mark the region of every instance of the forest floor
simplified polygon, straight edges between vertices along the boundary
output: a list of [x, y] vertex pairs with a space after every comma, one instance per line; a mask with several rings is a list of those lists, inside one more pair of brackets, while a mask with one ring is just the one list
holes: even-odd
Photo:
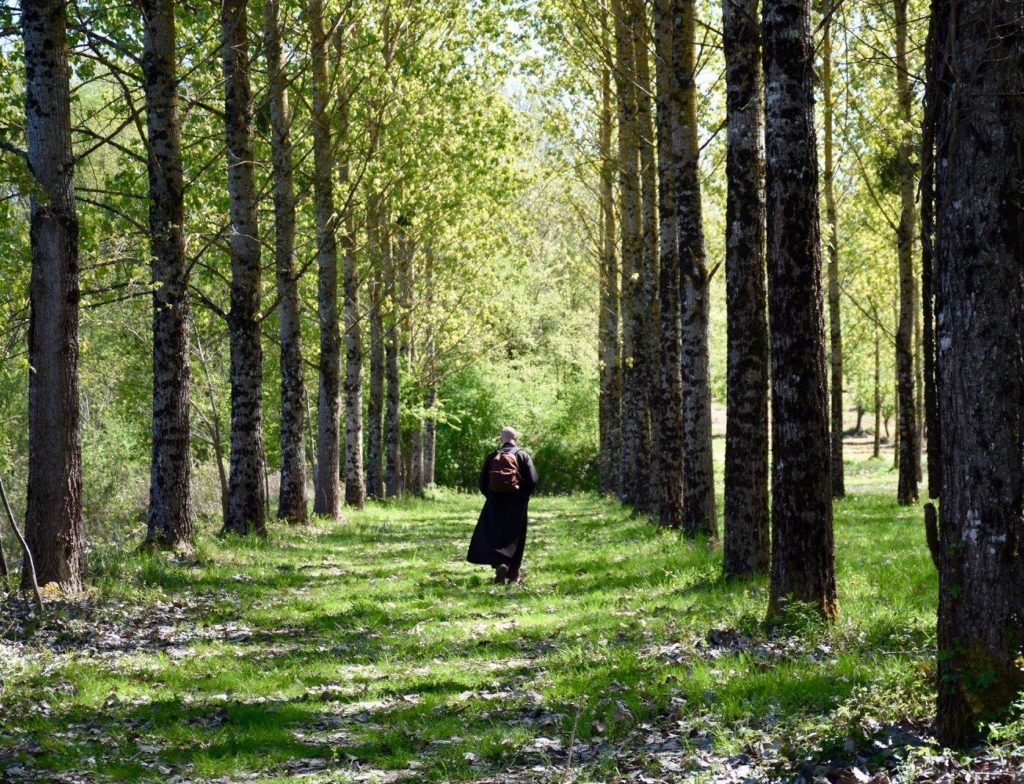
[[936, 749], [930, 740], [936, 576], [924, 543], [920, 510], [897, 508], [887, 460], [849, 464], [849, 496], [836, 506], [836, 540], [842, 619], [831, 629], [809, 619], [769, 633], [761, 624], [767, 600], [766, 580], [724, 581], [719, 549], [665, 532], [594, 495], [535, 499], [523, 586], [493, 585], [489, 573], [462, 560], [480, 499], [441, 491], [428, 500], [375, 505], [341, 523], [292, 528], [275, 526], [266, 542], [218, 538], [205, 526], [196, 555], [140, 554], [127, 547], [96, 546], [89, 556], [91, 593], [73, 601], [52, 600], [41, 622], [9, 602], [0, 617], [0, 781], [539, 782], [828, 781], [841, 784], [899, 781], [1016, 781], [1023, 762], [1020, 726], [999, 728], [996, 742], [962, 759]]

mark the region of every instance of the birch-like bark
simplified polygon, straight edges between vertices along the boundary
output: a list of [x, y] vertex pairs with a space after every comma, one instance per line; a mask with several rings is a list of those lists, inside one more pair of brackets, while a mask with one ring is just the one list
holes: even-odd
[[603, 7], [601, 12], [603, 61], [601, 71], [601, 111], [599, 136], [600, 166], [600, 207], [601, 211], [599, 347], [600, 363], [599, 442], [599, 490], [605, 493], [617, 493], [619, 486], [619, 456], [621, 448], [621, 374], [619, 328], [619, 310], [620, 306], [614, 185], [616, 163], [612, 146], [614, 96], [612, 86], [613, 59], [608, 9]]
[[367, 244], [369, 253], [371, 278], [369, 310], [370, 342], [370, 360], [369, 395], [367, 417], [366, 490], [368, 497], [378, 499], [384, 498], [384, 460], [383, 427], [385, 374], [382, 271], [383, 255], [383, 246], [381, 234], [380, 195], [375, 193], [370, 197], [367, 213]]
[[[79, 296], [78, 230], [73, 181], [74, 163], [71, 136], [68, 48], [66, 33], [66, 1], [42, 0], [22, 4], [22, 29], [24, 45], [28, 163], [35, 185], [30, 207], [31, 269], [29, 344], [29, 459], [25, 535], [40, 587], [53, 583], [69, 593], [82, 589], [83, 574], [82, 489], [78, 357], [78, 318]], [[21, 586], [31, 588], [31, 569], [26, 555]]]
[[[345, 227], [340, 240], [343, 257], [343, 313], [345, 333], [345, 373], [343, 385], [345, 419], [344, 490], [345, 504], [357, 509], [364, 508], [366, 493], [363, 466], [362, 378], [362, 330], [359, 309], [359, 275], [357, 265], [357, 237], [355, 215], [351, 205], [351, 184], [350, 122], [351, 88], [348, 78], [339, 74], [336, 113], [338, 120], [338, 169], [345, 202], [342, 222]], [[344, 67], [344, 27], [339, 25], [335, 38], [335, 57], [339, 69]]]
[[324, 5], [322, 0], [309, 0], [307, 10], [311, 41], [312, 127], [314, 162], [313, 180], [317, 235], [318, 279], [318, 320], [320, 339], [318, 403], [317, 410], [318, 434], [317, 476], [314, 513], [332, 519], [340, 517], [341, 496], [340, 485], [340, 367], [341, 343], [338, 304], [338, 260], [336, 235], [337, 223], [333, 186], [335, 161], [332, 146], [329, 107], [331, 93], [327, 65], [327, 39], [324, 29]]
[[677, 185], [677, 227], [680, 268], [683, 407], [684, 421], [683, 448], [685, 492], [683, 529], [689, 535], [717, 536], [717, 519], [714, 481], [708, 328], [710, 312], [709, 284], [704, 242], [696, 101], [696, 4], [694, 0], [681, 0], [675, 19], [674, 42], [676, 70], [680, 84], [679, 171]]
[[818, 173], [814, 111], [814, 59], [809, 0], [764, 0], [762, 29], [766, 112], [767, 259], [772, 358], [772, 553], [769, 617], [780, 615], [790, 601], [808, 602], [830, 621], [838, 616], [834, 558], [829, 436], [818, 201]]
[[300, 312], [298, 289], [298, 272], [295, 255], [296, 207], [291, 119], [287, 89], [288, 79], [282, 45], [282, 28], [280, 0], [265, 0], [263, 12], [263, 32], [267, 70], [269, 111], [271, 124], [271, 141], [275, 234], [275, 273], [278, 301], [281, 389], [280, 445], [281, 459], [278, 517], [292, 523], [304, 523], [307, 518], [305, 442], [305, 394], [302, 357]]
[[726, 172], [728, 184], [726, 226], [727, 369], [727, 413], [724, 503], [724, 571], [728, 574], [766, 573], [769, 565], [770, 537], [768, 510], [768, 388], [769, 362], [764, 235], [765, 214], [761, 37], [758, 22], [759, 0], [723, 0], [723, 39], [726, 64], [727, 157]]
[[911, 107], [913, 98], [910, 86], [907, 62], [907, 0], [895, 0], [896, 64], [897, 96], [901, 122], [900, 138], [896, 150], [901, 199], [901, 209], [897, 235], [897, 248], [899, 271], [899, 315], [896, 339], [897, 391], [899, 442], [897, 501], [902, 505], [916, 504], [918, 497], [917, 477], [919, 449], [915, 397], [914, 337], [915, 317], [915, 288], [913, 250], [916, 222], [915, 206], [916, 184], [913, 160], [913, 140], [911, 128]]
[[650, 52], [651, 38], [645, 0], [628, 0], [636, 5], [633, 20], [637, 113], [640, 151], [641, 219], [642, 252], [639, 271], [643, 328], [634, 356], [639, 364], [637, 380], [642, 386], [643, 403], [642, 462], [647, 467], [645, 480], [648, 486], [640, 503], [634, 505], [637, 510], [656, 513], [659, 495], [659, 462], [654, 457], [660, 454], [660, 433], [652, 419], [659, 408], [658, 332], [659, 328], [658, 305], [658, 265], [659, 247], [658, 230], [657, 157], [655, 147], [655, 132], [652, 117], [652, 99], [653, 87], [650, 70]]
[[384, 220], [381, 229], [382, 251], [382, 264], [385, 304], [384, 308], [385, 328], [384, 343], [386, 392], [384, 422], [385, 452], [385, 496], [396, 497], [402, 493], [402, 468], [400, 414], [400, 357], [401, 353], [399, 271], [402, 263], [401, 258], [405, 251], [404, 231], [400, 223], [395, 237], [392, 237], [390, 225]]
[[1020, 660], [1024, 635], [1024, 557], [1019, 546], [1024, 537], [1024, 245], [1021, 241], [1024, 191], [1024, 11], [1019, 0], [978, 0], [974, 2], [942, 3], [936, 11], [941, 32], [933, 43], [941, 59], [938, 77], [942, 99], [937, 108], [936, 224], [935, 257], [942, 308], [937, 324], [942, 469], [939, 575], [937, 737], [942, 744], [959, 747], [969, 746], [988, 723], [1009, 716], [1024, 686]]
[[[427, 388], [424, 407], [427, 413], [424, 420], [423, 467], [423, 480], [426, 487], [434, 486], [435, 480], [437, 418], [431, 414], [437, 403], [438, 393], [437, 387], [436, 342], [433, 324], [428, 321], [425, 342], [427, 358]], [[434, 250], [432, 245], [428, 245], [426, 257], [426, 285], [427, 313], [434, 313]]]
[[828, 261], [827, 266], [827, 290], [829, 317], [830, 403], [831, 461], [830, 466], [833, 498], [845, 497], [845, 483], [843, 459], [843, 367], [839, 272], [838, 217], [835, 199], [834, 126], [833, 69], [831, 12], [829, 8], [823, 24], [822, 53], [823, 129], [824, 162], [823, 183], [826, 211]]
[[[436, 480], [436, 447], [437, 419], [428, 416], [425, 420], [424, 427], [424, 480], [427, 487], [434, 485]], [[429, 412], [437, 403], [437, 388], [435, 384], [428, 389], [426, 400], [426, 408]]]
[[191, 495], [189, 330], [188, 266], [185, 254], [183, 182], [177, 91], [174, 0], [142, 0], [144, 38], [143, 69], [146, 102], [151, 266], [153, 289], [153, 404], [150, 490], [146, 545], [191, 547], [193, 535], [193, 513]]
[[262, 437], [262, 351], [260, 339], [260, 289], [261, 255], [257, 219], [257, 199], [254, 178], [252, 111], [247, 15], [247, 0], [223, 0], [221, 11], [222, 55], [225, 96], [225, 130], [227, 146], [230, 217], [229, 252], [231, 263], [231, 302], [228, 320], [231, 352], [231, 440], [228, 517], [224, 522], [224, 529], [240, 534], [265, 533], [265, 485]]
[[639, 25], [636, 0], [612, 0], [616, 45], [615, 79], [618, 104], [618, 133], [622, 296], [623, 360], [622, 424], [619, 491], [622, 501], [640, 509], [646, 506], [648, 486], [645, 456], [648, 450], [646, 378], [642, 354], [650, 313], [643, 310], [642, 264], [642, 244], [640, 214], [640, 142], [637, 115], [634, 31]]
[[659, 523], [663, 526], [678, 528], [683, 526], [684, 490], [684, 464], [680, 454], [684, 447], [681, 354], [680, 258], [678, 249], [677, 218], [678, 177], [681, 160], [679, 145], [683, 134], [680, 126], [683, 110], [679, 79], [675, 69], [673, 23], [675, 14], [682, 12], [678, 0], [658, 0], [654, 5], [654, 35], [657, 85], [656, 93], [659, 194], [659, 228], [660, 244], [658, 296], [659, 300], [659, 383], [658, 408], [652, 412], [654, 428], [659, 434], [659, 449], [656, 453], [659, 459], [657, 504]]

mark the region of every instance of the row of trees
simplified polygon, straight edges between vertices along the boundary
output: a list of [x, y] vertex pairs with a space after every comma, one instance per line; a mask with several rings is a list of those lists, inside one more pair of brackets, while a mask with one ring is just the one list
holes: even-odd
[[[522, 132], [509, 103], [496, 97], [504, 52], [471, 52], [478, 29], [505, 36], [504, 9], [496, 5], [465, 15], [457, 4], [424, 0], [366, 8], [354, 3], [227, 0], [218, 7], [151, 0], [123, 6], [49, 0], [4, 7], [7, 34], [20, 31], [21, 47], [13, 39], [4, 60], [24, 62], [24, 78], [4, 85], [24, 95], [24, 118], [6, 117], [3, 140], [11, 203], [31, 203], [31, 281], [27, 306], [29, 394], [26, 534], [39, 582], [76, 591], [83, 580], [82, 483], [78, 323], [82, 294], [101, 307], [152, 296], [152, 446], [146, 544], [187, 548], [193, 539], [192, 471], [197, 438], [210, 442], [221, 477], [224, 529], [244, 535], [264, 532], [269, 512], [267, 451], [278, 456], [280, 482], [275, 514], [294, 523], [307, 519], [307, 478], [314, 478], [313, 513], [337, 519], [344, 504], [420, 491], [434, 479], [439, 383], [469, 361], [506, 340], [509, 332], [487, 302], [488, 276], [479, 270], [482, 247], [512, 242], [502, 222], [523, 181], [514, 154]], [[221, 453], [222, 429], [202, 342], [223, 329], [230, 345], [230, 449]], [[267, 450], [264, 350], [274, 318], [280, 383], [279, 444]], [[197, 428], [197, 379], [205, 382], [211, 405]], [[91, 288], [82, 292], [82, 244], [96, 254], [85, 271]], [[138, 266], [148, 246], [150, 284], [141, 283]], [[316, 369], [316, 390], [306, 388], [309, 364]], [[310, 338], [320, 344], [313, 363], [308, 359]], [[307, 401], [316, 395], [315, 427]]]
[[[994, 0], [932, 5], [926, 51], [919, 69], [908, 34], [912, 24], [908, 0], [894, 0], [886, 9], [892, 35], [883, 59], [891, 73], [892, 132], [879, 150], [848, 147], [860, 185], [891, 229], [896, 259], [895, 329], [898, 501], [917, 503], [922, 433], [928, 432], [928, 495], [942, 502], [940, 523], [931, 536], [940, 582], [938, 735], [952, 745], [968, 742], [984, 722], [1008, 709], [1024, 684], [1016, 664], [1021, 652], [1020, 556], [1017, 550], [1024, 486], [1021, 391], [1023, 259], [1016, 223], [1022, 204], [1022, 15], [1019, 4]], [[880, 9], [868, 9], [839, 27], [839, 4], [823, 7], [817, 24], [805, 0], [725, 0], [720, 17], [724, 55], [727, 204], [724, 237], [728, 361], [724, 531], [725, 569], [730, 575], [770, 571], [769, 617], [778, 616], [790, 602], [810, 603], [828, 621], [838, 615], [831, 499], [843, 496], [843, 260], [840, 255], [833, 35], [863, 36]], [[697, 108], [701, 77], [697, 49], [701, 20], [693, 0], [613, 0], [596, 11], [568, 2], [589, 65], [599, 74], [598, 133], [600, 223], [603, 488], [690, 535], [717, 535], [711, 457], [708, 290], [717, 267], [707, 268], [702, 217]], [[876, 413], [879, 409], [879, 343], [886, 326], [875, 303], [846, 291], [845, 301], [873, 324]], [[854, 73], [846, 62], [846, 127], [864, 128], [850, 102], [872, 86], [872, 68]], [[895, 215], [873, 186], [888, 176], [896, 197]], [[821, 139], [815, 114], [816, 87], [822, 94]], [[878, 154], [874, 167], [864, 164], [864, 149]], [[819, 199], [824, 203], [825, 231], [820, 230]], [[925, 90], [912, 86], [923, 68]]]

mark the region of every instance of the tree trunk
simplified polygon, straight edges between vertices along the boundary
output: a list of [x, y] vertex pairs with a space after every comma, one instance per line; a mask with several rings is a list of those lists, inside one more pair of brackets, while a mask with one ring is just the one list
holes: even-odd
[[[917, 441], [917, 446], [914, 452], [915, 474], [916, 481], [920, 483], [923, 479], [923, 458], [922, 441], [925, 436], [925, 428], [923, 394], [923, 357], [922, 344], [923, 340], [921, 320], [922, 311], [921, 298], [921, 291], [918, 278], [915, 273], [913, 292], [914, 338], [915, 416], [915, 430]], [[915, 177], [914, 189], [916, 195], [917, 182]]]
[[880, 457], [881, 421], [881, 377], [880, 366], [881, 342], [879, 333], [876, 328], [874, 346], [874, 399], [875, 417], [874, 432], [873, 455], [876, 459]]
[[865, 412], [865, 410], [859, 403], [856, 407], [856, 422], [855, 431], [859, 434], [863, 434], [863, 419]]
[[897, 147], [897, 167], [900, 183], [901, 209], [897, 240], [899, 272], [899, 315], [896, 344], [898, 422], [900, 439], [897, 500], [902, 505], [912, 505], [918, 500], [917, 465], [918, 441], [915, 398], [914, 337], [915, 315], [915, 288], [913, 254], [914, 235], [916, 230], [915, 208], [916, 186], [912, 157], [911, 104], [913, 99], [910, 87], [906, 53], [907, 39], [907, 0], [895, 0], [896, 64], [897, 93], [901, 122], [900, 138]]
[[278, 305], [280, 351], [281, 401], [280, 441], [281, 457], [278, 517], [292, 523], [304, 523], [307, 517], [305, 443], [305, 394], [302, 357], [300, 312], [295, 246], [296, 200], [294, 188], [293, 150], [290, 135], [291, 125], [282, 37], [280, 0], [265, 0], [263, 12], [264, 36], [268, 74], [268, 93], [272, 134], [271, 143], [275, 228], [275, 264]]
[[675, 17], [674, 43], [677, 74], [680, 82], [681, 113], [679, 135], [680, 170], [677, 185], [677, 230], [680, 261], [683, 410], [684, 416], [683, 456], [685, 476], [684, 531], [689, 535], [717, 536], [717, 517], [714, 481], [708, 329], [710, 301], [704, 242], [696, 101], [696, 3], [692, 0], [683, 0]]
[[384, 428], [386, 461], [385, 470], [385, 494], [388, 498], [401, 496], [402, 466], [400, 416], [400, 307], [398, 283], [399, 256], [405, 251], [401, 225], [394, 242], [390, 232], [390, 227], [386, 220], [382, 223], [381, 234], [383, 257], [382, 267], [384, 280], [385, 316], [385, 376], [387, 387], [385, 403]]
[[612, 0], [616, 45], [616, 62], [615, 77], [618, 102], [618, 130], [623, 340], [622, 344], [623, 368], [622, 423], [619, 490], [622, 501], [640, 509], [646, 507], [648, 487], [645, 455], [648, 451], [646, 378], [643, 360], [643, 345], [650, 313], [643, 310], [642, 245], [640, 214], [640, 143], [637, 113], [634, 31], [639, 25], [637, 0]]
[[657, 88], [657, 123], [660, 237], [659, 282], [659, 348], [660, 352], [658, 409], [652, 411], [654, 429], [659, 435], [660, 449], [655, 453], [659, 461], [657, 502], [659, 521], [662, 526], [681, 528], [683, 523], [684, 485], [684, 466], [679, 454], [684, 445], [681, 358], [680, 262], [676, 227], [678, 176], [681, 159], [677, 143], [683, 132], [681, 125], [683, 106], [678, 75], [675, 71], [673, 18], [678, 11], [675, 0], [658, 0], [654, 5], [654, 30]]
[[814, 112], [814, 59], [809, 0], [764, 0], [763, 27], [766, 128], [767, 258], [772, 358], [772, 555], [769, 618], [782, 613], [788, 601], [809, 602], [829, 621], [838, 616], [834, 558], [829, 438], [818, 204], [818, 177]]
[[643, 450], [641, 458], [647, 468], [645, 474], [647, 486], [642, 503], [635, 506], [638, 510], [655, 512], [658, 504], [659, 490], [659, 466], [655, 456], [660, 454], [660, 431], [654, 426], [653, 417], [659, 407], [659, 376], [657, 351], [659, 326], [658, 307], [658, 249], [657, 165], [655, 147], [655, 133], [652, 121], [652, 87], [649, 52], [651, 42], [645, 0], [629, 0], [637, 6], [634, 15], [634, 54], [636, 69], [636, 91], [640, 154], [642, 256], [639, 270], [643, 327], [635, 360], [640, 363], [637, 380], [643, 387]]
[[[435, 484], [436, 459], [436, 439], [437, 419], [428, 416], [425, 420], [424, 445], [424, 480], [427, 487]], [[429, 411], [435, 407], [437, 399], [437, 389], [435, 384], [428, 389], [426, 400], [426, 409]]]
[[612, 70], [614, 66], [611, 49], [608, 15], [606, 9], [602, 9], [602, 41], [605, 60], [602, 66], [601, 81], [602, 89], [599, 146], [601, 161], [601, 187], [600, 196], [601, 218], [599, 346], [600, 364], [599, 441], [600, 446], [599, 469], [599, 490], [604, 493], [616, 493], [619, 486], [618, 458], [620, 453], [621, 419], [621, 375], [619, 333], [619, 288], [616, 243], [614, 180], [615, 166], [612, 149], [613, 113]]
[[[355, 216], [351, 206], [351, 191], [344, 195], [343, 220], [345, 229], [341, 237], [343, 257], [343, 303], [345, 334], [345, 375], [343, 384], [345, 417], [345, 453], [344, 460], [345, 504], [360, 510], [365, 504], [366, 491], [363, 472], [362, 373], [362, 354], [361, 319], [359, 311], [359, 275], [357, 265], [357, 242]], [[338, 74], [337, 112], [339, 132], [339, 179], [343, 188], [351, 188], [350, 133], [350, 87], [348, 79]], [[340, 26], [335, 36], [335, 55], [339, 68], [343, 67], [344, 29]]]
[[[426, 487], [435, 485], [436, 434], [437, 419], [430, 414], [437, 404], [436, 343], [433, 324], [427, 321], [425, 342], [427, 358], [427, 388], [424, 407], [427, 414], [424, 420], [423, 443], [423, 482]], [[428, 245], [426, 256], [426, 305], [428, 313], [434, 313], [434, 254], [433, 247]]]
[[254, 180], [252, 128], [252, 109], [248, 47], [247, 0], [223, 0], [221, 11], [222, 54], [225, 94], [225, 128], [227, 144], [230, 211], [231, 306], [228, 320], [231, 349], [231, 442], [228, 515], [223, 528], [240, 534], [265, 533], [265, 479], [263, 473], [262, 420], [262, 356], [259, 313], [261, 257], [257, 220], [257, 199]]
[[153, 405], [150, 489], [146, 543], [161, 546], [191, 546], [193, 535], [193, 514], [191, 498], [189, 324], [188, 271], [183, 234], [184, 214], [180, 124], [178, 115], [174, 8], [174, 0], [143, 0], [144, 49], [143, 66], [147, 121], [151, 268], [153, 290]]
[[369, 310], [370, 334], [370, 370], [367, 424], [366, 491], [369, 498], [380, 499], [384, 497], [383, 429], [384, 395], [384, 370], [385, 366], [384, 345], [382, 270], [382, 247], [380, 225], [380, 194], [374, 194], [369, 201], [367, 234], [371, 269], [371, 286]]
[[307, 11], [309, 18], [311, 45], [312, 112], [311, 117], [314, 160], [313, 178], [317, 236], [318, 276], [318, 316], [320, 340], [318, 406], [317, 410], [318, 432], [317, 477], [314, 513], [332, 519], [340, 517], [340, 360], [341, 346], [338, 305], [338, 264], [336, 234], [337, 220], [335, 209], [333, 184], [335, 164], [331, 138], [331, 122], [329, 110], [330, 92], [327, 64], [327, 39], [323, 25], [323, 0], [309, 0]]
[[937, 167], [935, 256], [943, 316], [938, 320], [940, 421], [943, 450], [939, 573], [937, 738], [944, 744], [961, 748], [971, 743], [985, 724], [1006, 718], [1024, 685], [1020, 662], [1024, 637], [1024, 557], [1020, 551], [1024, 522], [1024, 245], [1021, 241], [1024, 189], [1024, 17], [1018, 0], [977, 0], [973, 2], [941, 4], [937, 15], [942, 32], [932, 44], [944, 56], [938, 80], [949, 97], [938, 105], [937, 135], [942, 165]]
[[832, 56], [831, 9], [827, 9], [823, 26], [822, 73], [824, 136], [824, 167], [823, 178], [828, 236], [828, 263], [827, 267], [831, 379], [830, 394], [831, 472], [832, 494], [835, 499], [845, 497], [843, 454], [843, 370], [839, 275], [838, 220], [835, 198], [835, 175], [833, 130], [834, 104], [832, 85]]
[[764, 189], [763, 108], [761, 69], [761, 39], [758, 21], [758, 0], [723, 0], [724, 47], [726, 62], [728, 146], [726, 167], [728, 186], [726, 226], [727, 362], [727, 411], [724, 511], [724, 570], [728, 575], [767, 572], [770, 558], [770, 536], [768, 510], [768, 392], [769, 358], [764, 245], [765, 198]]
[[[62, 0], [39, 0], [22, 4], [28, 146], [28, 163], [36, 185], [31, 198], [30, 230], [32, 262], [30, 289], [29, 364], [29, 456], [26, 524], [26, 537], [40, 586], [55, 584], [69, 593], [82, 589], [83, 555], [78, 347], [79, 266], [78, 261], [78, 225], [73, 184], [74, 164], [71, 136], [68, 49], [66, 35], [66, 3]], [[26, 555], [22, 576], [22, 587], [31, 587], [31, 573]]]
[[898, 470], [900, 465], [901, 436], [900, 423], [899, 396], [899, 385], [897, 380], [893, 388], [897, 404], [894, 410], [894, 428], [893, 443], [894, 449], [893, 466], [893, 470]]
[[927, 435], [927, 485], [929, 498], [938, 499], [941, 493], [941, 429], [939, 424], [937, 347], [934, 341], [939, 301], [936, 295], [934, 254], [935, 216], [935, 161], [937, 157], [935, 128], [937, 109], [940, 99], [940, 86], [936, 77], [939, 59], [933, 47], [933, 41], [939, 34], [938, 11], [942, 0], [933, 0], [926, 52], [926, 70], [921, 158], [921, 194], [922, 314], [923, 370], [924, 404]]

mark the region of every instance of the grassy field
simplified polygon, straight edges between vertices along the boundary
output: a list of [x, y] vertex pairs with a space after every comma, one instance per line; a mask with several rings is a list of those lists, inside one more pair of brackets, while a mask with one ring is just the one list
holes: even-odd
[[850, 464], [850, 496], [836, 506], [836, 539], [842, 618], [831, 630], [809, 620], [769, 634], [761, 625], [768, 595], [765, 580], [723, 581], [718, 548], [661, 531], [612, 502], [592, 496], [535, 499], [523, 586], [498, 586], [462, 559], [480, 499], [444, 491], [427, 500], [373, 506], [342, 523], [274, 528], [268, 542], [219, 539], [205, 528], [197, 556], [145, 555], [103, 546], [90, 553], [92, 594], [70, 603], [55, 603], [39, 625], [8, 607], [0, 631], [0, 779], [8, 781], [553, 781], [612, 782], [787, 780], [799, 775], [853, 782], [883, 769], [911, 780], [938, 756], [927, 744], [933, 666], [936, 575], [926, 551], [919, 511], [895, 506], [887, 461]]

